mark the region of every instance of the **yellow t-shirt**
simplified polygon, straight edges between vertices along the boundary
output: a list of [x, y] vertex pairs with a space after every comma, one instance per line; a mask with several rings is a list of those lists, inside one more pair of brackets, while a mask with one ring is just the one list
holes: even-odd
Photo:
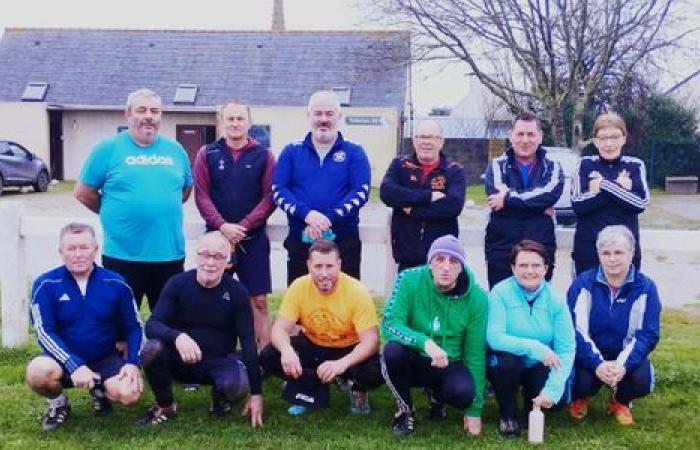
[[304, 334], [315, 344], [327, 347], [345, 347], [353, 345], [360, 341], [357, 334], [379, 325], [375, 306], [367, 289], [357, 280], [341, 272], [335, 290], [329, 295], [322, 295], [313, 282], [309, 275], [298, 278], [290, 285], [282, 301], [278, 315], [294, 322], [300, 322]]

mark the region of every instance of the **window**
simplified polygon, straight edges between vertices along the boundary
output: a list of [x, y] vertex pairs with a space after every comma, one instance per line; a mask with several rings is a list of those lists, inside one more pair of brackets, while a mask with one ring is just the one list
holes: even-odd
[[195, 104], [196, 98], [198, 91], [198, 84], [181, 84], [177, 87], [173, 102], [173, 103], [178, 104]]
[[24, 91], [22, 95], [22, 101], [43, 101], [46, 95], [49, 85], [48, 83], [38, 82], [29, 82], [26, 86]]
[[252, 125], [250, 130], [249, 135], [258, 142], [264, 147], [270, 148], [271, 137], [270, 130], [270, 125]]
[[334, 87], [330, 90], [335, 93], [339, 100], [341, 106], [350, 106], [351, 88], [349, 87]]

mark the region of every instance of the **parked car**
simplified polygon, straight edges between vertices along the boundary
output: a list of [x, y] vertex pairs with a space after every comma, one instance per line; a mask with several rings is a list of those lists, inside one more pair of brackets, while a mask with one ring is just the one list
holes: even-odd
[[15, 142], [4, 140], [0, 140], [0, 195], [4, 188], [11, 186], [32, 186], [36, 192], [46, 192], [51, 180], [49, 169], [45, 162], [40, 158], [19, 144]]
[[571, 197], [572, 178], [575, 174], [575, 171], [579, 160], [579, 156], [574, 150], [564, 147], [552, 147], [544, 146], [549, 158], [560, 163], [565, 177], [565, 181], [563, 191], [561, 197], [555, 205], [556, 218], [557, 224], [561, 225], [572, 226], [576, 224], [576, 216], [572, 208]]

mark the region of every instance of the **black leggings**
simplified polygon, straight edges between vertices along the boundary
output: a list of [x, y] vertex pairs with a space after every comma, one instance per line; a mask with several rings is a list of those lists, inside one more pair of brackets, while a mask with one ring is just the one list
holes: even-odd
[[155, 397], [156, 403], [162, 407], [167, 407], [173, 404], [172, 381], [176, 380], [182, 382], [212, 385], [212, 394], [218, 394], [228, 401], [234, 402], [250, 391], [246, 367], [236, 354], [230, 354], [220, 357], [205, 357], [200, 362], [193, 364], [184, 363], [174, 345], [165, 343], [156, 339], [151, 339], [146, 344], [141, 352], [144, 371]]
[[[522, 385], [523, 397], [523, 412], [532, 410], [532, 399], [539, 395], [549, 376], [549, 369], [539, 362], [527, 368], [524, 363], [524, 357], [519, 356], [506, 352], [490, 351], [487, 360], [487, 376], [494, 390], [499, 407], [499, 411], [501, 419], [517, 419], [517, 395]], [[564, 395], [558, 405], [566, 403], [566, 395]]]
[[140, 308], [142, 301], [142, 297], [146, 294], [149, 305], [150, 311], [153, 311], [163, 288], [168, 279], [174, 275], [183, 272], [184, 268], [184, 259], [162, 262], [140, 262], [123, 260], [103, 255], [102, 260], [104, 268], [115, 272], [123, 276], [133, 292], [137, 307]]
[[411, 387], [426, 387], [431, 389], [433, 395], [438, 401], [452, 405], [460, 409], [464, 409], [471, 405], [475, 396], [475, 389], [472, 375], [461, 361], [452, 362], [445, 368], [436, 368], [431, 365], [431, 359], [406, 346], [393, 342], [388, 342], [383, 349], [381, 360], [382, 364], [382, 373], [396, 401], [398, 409], [402, 412], [412, 412], [413, 406], [410, 390]]
[[[644, 360], [638, 367], [626, 374], [617, 386], [615, 393], [615, 399], [621, 403], [627, 405], [633, 400], [647, 395], [654, 389], [654, 372], [653, 367], [649, 360]], [[575, 366], [574, 392], [573, 393], [574, 399], [588, 398], [596, 394], [603, 384], [603, 383], [595, 374], [579, 366]]]
[[[291, 344], [298, 356], [302, 367], [302, 375], [296, 379], [286, 376], [281, 365], [281, 353], [271, 344], [267, 345], [260, 353], [260, 364], [266, 372], [277, 376], [287, 381], [282, 394], [283, 398], [291, 403], [312, 407], [326, 407], [329, 403], [328, 384], [323, 384], [317, 374], [317, 367], [326, 361], [339, 359], [351, 352], [355, 346], [336, 348], [320, 346], [312, 342], [302, 334], [291, 337]], [[340, 378], [351, 380], [353, 384], [352, 389], [358, 391], [367, 391], [380, 386], [383, 382], [380, 371], [378, 354], [373, 356], [349, 368]]]

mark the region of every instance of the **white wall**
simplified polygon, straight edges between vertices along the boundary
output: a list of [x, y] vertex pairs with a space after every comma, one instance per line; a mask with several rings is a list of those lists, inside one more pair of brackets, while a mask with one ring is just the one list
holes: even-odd
[[39, 156], [49, 165], [49, 125], [48, 114], [46, 110], [46, 104], [41, 102], [0, 102], [0, 140], [11, 140], [20, 144]]
[[[114, 134], [118, 127], [126, 124], [123, 113], [115, 111], [65, 111], [63, 115], [64, 150], [64, 174], [66, 179], [76, 179], [83, 162], [94, 145], [101, 140]], [[344, 114], [354, 116], [378, 116], [382, 118], [381, 125], [346, 125], [344, 118], [340, 128], [346, 138], [363, 145], [368, 155], [372, 169], [373, 186], [379, 184], [391, 160], [396, 155], [397, 141], [397, 128], [400, 120], [399, 111], [393, 108], [344, 108]], [[252, 107], [253, 123], [263, 125], [270, 125], [271, 133], [271, 148], [277, 155], [287, 143], [302, 139], [309, 128], [305, 107]], [[215, 124], [215, 113], [185, 113], [165, 112], [161, 126], [161, 134], [174, 139], [176, 135], [175, 126], [185, 124]]]

